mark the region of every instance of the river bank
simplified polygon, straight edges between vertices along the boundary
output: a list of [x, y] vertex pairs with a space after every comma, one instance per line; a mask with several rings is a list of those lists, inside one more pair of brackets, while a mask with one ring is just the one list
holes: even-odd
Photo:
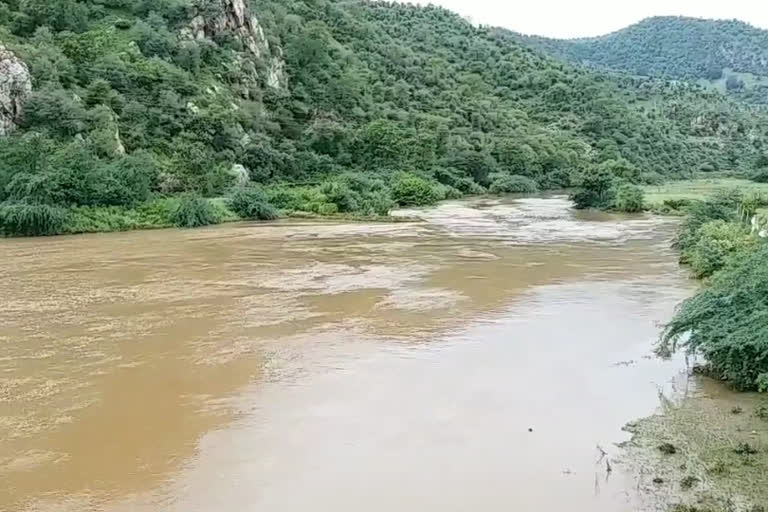
[[[764, 511], [768, 504], [768, 399], [764, 394], [739, 392], [732, 389], [760, 389], [761, 355], [761, 309], [759, 287], [764, 278], [757, 271], [762, 265], [761, 241], [754, 226], [764, 223], [760, 207], [764, 203], [768, 185], [732, 179], [703, 179], [645, 188], [649, 208], [660, 213], [685, 215], [677, 242], [681, 260], [696, 278], [702, 279], [699, 292], [679, 307], [660, 340], [663, 351], [679, 349], [687, 351], [691, 369], [677, 384], [673, 392], [662, 395], [662, 406], [656, 415], [627, 425], [633, 439], [624, 445], [624, 461], [635, 473], [638, 485], [647, 498], [647, 509], [668, 512]], [[707, 353], [709, 360], [697, 359], [693, 352]], [[744, 297], [755, 290], [757, 299]], [[719, 376], [721, 380], [712, 380], [705, 375]]]
[[[277, 186], [264, 189], [264, 200], [276, 205], [276, 213], [282, 218], [289, 218], [360, 222], [399, 222], [417, 220], [387, 214], [397, 205], [386, 200], [380, 204], [374, 204], [369, 187], [358, 187], [366, 197], [362, 206], [359, 199], [345, 197], [351, 191], [325, 190], [318, 186]], [[59, 208], [58, 212], [64, 219], [52, 229], [36, 233], [46, 235], [57, 235], [99, 233], [162, 229], [180, 227], [174, 216], [185, 196], [159, 198], [133, 206], [112, 206]], [[651, 213], [669, 216], [679, 216], [684, 214], [685, 208], [691, 201], [704, 198], [715, 191], [736, 188], [758, 192], [768, 192], [768, 186], [739, 179], [726, 178], [701, 179], [673, 182], [659, 186], [644, 186], [645, 209]], [[206, 225], [216, 225], [253, 220], [234, 211], [227, 197], [200, 199], [209, 206]], [[458, 191], [434, 186], [428, 194], [427, 206], [437, 201], [457, 198]], [[497, 195], [479, 195], [475, 193], [462, 196], [467, 200], [501, 197]], [[568, 193], [566, 190], [544, 191], [545, 196]], [[16, 236], [12, 232], [4, 236]], [[509, 197], [523, 197], [519, 194]], [[350, 211], [339, 211], [346, 208]], [[0, 221], [0, 237], [2, 232]]]
[[763, 512], [768, 502], [768, 401], [763, 394], [732, 392], [720, 382], [697, 376], [681, 379], [679, 387], [664, 396], [659, 414], [628, 424], [626, 428], [632, 435], [632, 440], [622, 445], [622, 461], [636, 476], [638, 488], [645, 496], [645, 510], [669, 512]]

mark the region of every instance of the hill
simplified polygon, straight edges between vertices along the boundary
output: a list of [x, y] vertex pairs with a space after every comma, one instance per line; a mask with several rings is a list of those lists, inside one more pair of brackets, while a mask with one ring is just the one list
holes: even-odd
[[[569, 186], [574, 178], [600, 164], [626, 180], [644, 182], [706, 170], [753, 168], [768, 133], [765, 115], [705, 90], [634, 81], [561, 63], [521, 45], [509, 34], [473, 25], [445, 9], [378, 2], [314, 0], [27, 0], [0, 3], [0, 66], [15, 70], [9, 83], [0, 88], [0, 204], [0, 227], [6, 234], [124, 229], [169, 223], [169, 219], [194, 220], [245, 215], [231, 210], [189, 216], [168, 200], [184, 194], [215, 198], [230, 195], [235, 187], [255, 182], [266, 188], [252, 197], [283, 209], [328, 213], [385, 213], [392, 201], [407, 203], [480, 192], [515, 175], [527, 176], [542, 188]], [[412, 189], [426, 186], [431, 190], [414, 194]]]
[[722, 77], [724, 70], [757, 75], [768, 75], [768, 32], [737, 20], [712, 20], [682, 17], [652, 17], [613, 33], [600, 37], [565, 40], [521, 36], [522, 40], [547, 52], [575, 62], [593, 65], [638, 75], [684, 79], [718, 79]]
[[552, 39], [534, 36], [518, 36], [519, 41], [562, 59], [589, 66], [619, 71], [635, 75], [659, 77], [669, 79], [703, 80], [725, 91], [744, 96], [745, 90], [749, 90], [748, 98], [768, 102], [768, 60], [768, 32], [737, 20], [712, 20], [682, 17], [652, 17], [613, 33], [600, 37], [565, 40]]

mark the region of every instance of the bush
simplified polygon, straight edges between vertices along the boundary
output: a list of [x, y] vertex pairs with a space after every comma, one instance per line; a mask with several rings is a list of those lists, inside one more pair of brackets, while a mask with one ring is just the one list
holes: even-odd
[[395, 202], [401, 206], [425, 206], [434, 204], [440, 200], [439, 192], [432, 184], [423, 178], [412, 174], [403, 173], [397, 176], [392, 185], [392, 197]]
[[439, 198], [439, 200], [452, 200], [459, 199], [463, 197], [463, 193], [459, 190], [451, 186], [438, 183], [434, 187]]
[[497, 176], [492, 182], [489, 188], [489, 192], [496, 194], [509, 194], [513, 193], [524, 194], [533, 194], [538, 192], [538, 185], [534, 180], [528, 177], [519, 175], [512, 175], [510, 176]]
[[294, 211], [315, 213], [321, 215], [333, 215], [339, 213], [339, 208], [337, 204], [331, 202], [327, 196], [321, 192], [320, 187], [297, 187], [281, 186], [267, 189], [267, 196], [270, 203], [283, 210], [290, 212]]
[[341, 181], [327, 181], [320, 186], [320, 192], [327, 198], [328, 202], [336, 205], [339, 212], [356, 212], [359, 208], [359, 194], [352, 190], [348, 184]]
[[613, 209], [623, 212], [632, 213], [637, 213], [644, 210], [644, 193], [643, 189], [635, 185], [629, 184], [622, 184], [617, 188], [613, 205]]
[[303, 203], [302, 198], [300, 197], [298, 188], [287, 187], [283, 186], [279, 186], [275, 187], [269, 187], [266, 189], [267, 201], [282, 210], [290, 211], [301, 210], [301, 206]]
[[339, 210], [337, 205], [333, 203], [313, 203], [309, 210], [320, 215], [329, 216], [338, 214]]
[[681, 252], [681, 263], [688, 263], [688, 250], [696, 244], [700, 235], [699, 229], [705, 224], [713, 220], [733, 221], [737, 220], [737, 209], [741, 199], [741, 194], [737, 191], [723, 191], [702, 202], [695, 202], [690, 206], [688, 215], [681, 226], [673, 246]]
[[691, 267], [694, 277], [699, 278], [709, 277], [726, 265], [730, 259], [742, 251], [750, 249], [754, 245], [755, 241], [748, 231], [740, 224], [726, 222], [722, 220], [717, 220], [704, 224], [699, 230], [698, 239], [694, 246], [689, 249], [686, 258]]
[[454, 187], [461, 192], [466, 195], [481, 195], [486, 193], [487, 191], [485, 188], [470, 178], [461, 178], [456, 181]]
[[751, 180], [758, 183], [768, 183], [768, 168], [763, 168], [754, 172], [750, 177]]
[[660, 351], [668, 353], [683, 346], [690, 353], [701, 353], [710, 364], [714, 374], [732, 383], [736, 388], [744, 390], [756, 390], [766, 386], [768, 371], [768, 264], [768, 245], [762, 243], [755, 251], [749, 251], [714, 275], [709, 284], [679, 307], [671, 323], [667, 325], [660, 344]]
[[665, 177], [661, 174], [657, 172], [653, 171], [649, 171], [641, 174], [640, 179], [641, 183], [648, 185], [653, 185], [658, 186], [663, 184], [667, 181]]
[[0, 230], [4, 235], [15, 236], [40, 236], [60, 234], [64, 229], [68, 219], [66, 210], [53, 206], [41, 204], [30, 204], [19, 202], [21, 203], [3, 203], [0, 207]]
[[733, 221], [737, 220], [737, 209], [741, 199], [741, 194], [737, 191], [723, 191], [704, 201], [695, 201], [688, 209], [688, 214], [678, 232], [673, 247], [679, 250], [681, 263], [687, 263], [687, 250], [697, 244], [699, 237], [699, 228], [708, 222], [715, 220]]
[[389, 190], [377, 190], [366, 195], [362, 204], [363, 212], [367, 215], [372, 215], [387, 216], [395, 204], [390, 195]]
[[186, 195], [181, 198], [178, 205], [171, 215], [171, 220], [174, 225], [178, 227], [189, 228], [199, 227], [218, 223], [219, 221], [214, 209], [208, 200], [198, 196], [190, 195]]
[[67, 223], [66, 232], [71, 234], [82, 233], [124, 231], [149, 227], [156, 227], [155, 225], [141, 222], [139, 213], [135, 210], [117, 206], [98, 207], [84, 206], [73, 207], [70, 212], [70, 221]]
[[273, 220], [278, 218], [278, 212], [269, 202], [266, 195], [262, 189], [251, 186], [236, 189], [229, 200], [228, 205], [239, 217], [244, 219], [267, 220]]

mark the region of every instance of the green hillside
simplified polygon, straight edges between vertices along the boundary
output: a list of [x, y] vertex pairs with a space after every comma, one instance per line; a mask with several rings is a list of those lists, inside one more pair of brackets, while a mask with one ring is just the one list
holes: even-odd
[[768, 75], [768, 32], [737, 20], [712, 20], [682, 17], [652, 17], [613, 33], [599, 37], [568, 40], [560, 40], [536, 37], [524, 37], [528, 42], [554, 54], [576, 62], [591, 64], [639, 75], [694, 79], [698, 78], [719, 79], [727, 68], [736, 72], [758, 75]]
[[[0, 227], [7, 235], [121, 229], [170, 224], [193, 225], [241, 217], [271, 218], [279, 210], [317, 213], [384, 214], [393, 203], [418, 204], [469, 193], [515, 191], [513, 176], [526, 176], [543, 188], [569, 186], [575, 177], [600, 166], [629, 181], [654, 182], [665, 176], [685, 176], [701, 170], [751, 170], [763, 147], [768, 128], [763, 111], [735, 104], [710, 91], [592, 73], [544, 56], [518, 43], [510, 34], [472, 25], [447, 10], [377, 2], [316, 0], [170, 0], [15, 0], [0, 2], [0, 42], [29, 69], [31, 92], [23, 98], [23, 112], [6, 113], [7, 124], [17, 129], [0, 139]], [[195, 198], [225, 198], [237, 193], [238, 201], [201, 201]], [[257, 183], [262, 189], [237, 190]]]
[[755, 102], [768, 103], [768, 50], [768, 32], [737, 20], [712, 20], [682, 17], [652, 17], [613, 33], [600, 37], [565, 40], [552, 39], [534, 36], [517, 36], [519, 41], [561, 59], [601, 69], [609, 69], [636, 75], [676, 79], [699, 80], [703, 83]]

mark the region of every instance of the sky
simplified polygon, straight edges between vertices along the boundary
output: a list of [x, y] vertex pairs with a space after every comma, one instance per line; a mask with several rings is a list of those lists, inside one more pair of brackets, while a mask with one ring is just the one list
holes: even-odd
[[724, 19], [739, 19], [768, 30], [768, 1], [764, 0], [554, 0], [410, 0], [420, 4], [437, 4], [469, 17], [476, 23], [503, 27], [522, 33], [561, 38], [597, 36], [617, 30], [649, 16], [664, 15], [678, 15]]

